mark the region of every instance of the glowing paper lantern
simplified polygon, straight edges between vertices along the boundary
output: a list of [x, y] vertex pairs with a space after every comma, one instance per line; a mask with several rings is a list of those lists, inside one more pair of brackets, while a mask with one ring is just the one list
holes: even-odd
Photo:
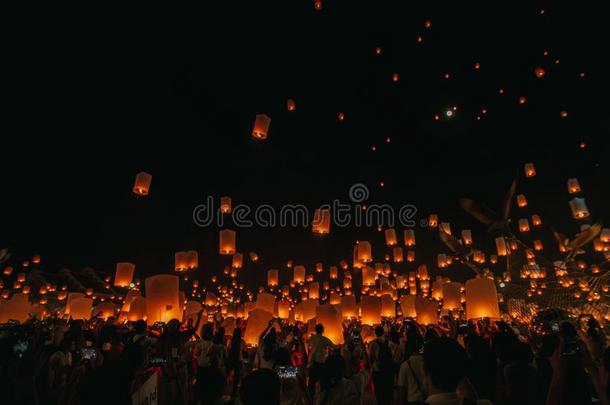
[[70, 301], [70, 317], [75, 320], [89, 320], [91, 317], [93, 299], [84, 297], [86, 298], [75, 298]]
[[230, 197], [224, 196], [226, 197], [221, 197], [220, 202], [220, 210], [223, 214], [228, 213], [230, 213], [232, 209], [232, 201]]
[[500, 315], [497, 292], [494, 281], [486, 277], [482, 277], [468, 280], [465, 285], [466, 305], [466, 313], [467, 319], [478, 319], [482, 318], [499, 319]]
[[250, 251], [249, 256], [252, 262], [257, 262], [259, 258], [257, 253], [255, 252], [251, 252]]
[[257, 309], [261, 309], [265, 311], [273, 313], [275, 304], [275, 298], [273, 295], [266, 293], [260, 293], [257, 297], [255, 308]]
[[525, 218], [521, 219], [519, 219], [519, 231], [524, 233], [525, 232], [529, 232], [530, 230], [529, 223], [527, 219]]
[[187, 252], [183, 251], [179, 251], [175, 253], [175, 271], [180, 272], [186, 271], [188, 269]]
[[533, 226], [539, 226], [543, 223], [542, 222], [540, 218], [539, 215], [534, 214], [533, 216], [532, 214], [532, 222]]
[[357, 318], [358, 315], [356, 301], [356, 297], [353, 295], [345, 295], [341, 297], [341, 307], [342, 313], [344, 318], [352, 319]]
[[403, 317], [408, 318], [416, 318], [417, 314], [415, 306], [416, 295], [403, 295], [400, 300], [400, 304], [402, 312]]
[[305, 282], [305, 267], [301, 265], [298, 265], [294, 267], [293, 272], [293, 282], [296, 284], [301, 284]]
[[528, 178], [534, 177], [536, 174], [536, 172], [535, 167], [533, 163], [526, 163], [524, 166], [525, 176]]
[[576, 219], [580, 219], [585, 218], [589, 216], [589, 212], [586, 205], [585, 200], [584, 198], [573, 198], [569, 203], [574, 218]]
[[313, 282], [309, 284], [309, 289], [308, 296], [310, 300], [318, 300], [320, 296], [319, 291], [320, 290], [318, 282]]
[[126, 262], [122, 262], [118, 263], [117, 262], [114, 282], [114, 286], [121, 287], [129, 287], [132, 280], [135, 269], [135, 264], [130, 263]]
[[224, 229], [219, 232], [219, 254], [225, 255], [234, 254], [236, 250], [236, 232], [228, 229]]
[[385, 231], [386, 245], [390, 247], [395, 245], [397, 244], [397, 240], [396, 231], [393, 229], [387, 229]]
[[306, 322], [310, 320], [311, 319], [315, 318], [316, 314], [316, 308], [318, 305], [318, 301], [316, 300], [304, 300], [306, 301], [302, 301], [301, 305], [303, 312], [303, 321]]
[[574, 178], [570, 178], [572, 179], [568, 179], [567, 183], [568, 193], [573, 194], [581, 192], [580, 184], [579, 183], [578, 179]]
[[411, 247], [416, 245], [416, 241], [414, 232], [412, 229], [408, 229], [403, 231], [404, 245], [410, 247]]
[[522, 194], [521, 194], [517, 196], [517, 201], [518, 207], [522, 208], [527, 206], [527, 202], [526, 197]]
[[343, 318], [341, 311], [338, 307], [330, 304], [318, 305], [316, 311], [316, 323], [324, 325], [324, 335], [331, 340], [334, 345], [339, 345], [344, 343], [342, 322]]
[[233, 268], [238, 269], [242, 268], [243, 264], [243, 255], [240, 253], [235, 253], [232, 258], [232, 266]]
[[415, 305], [417, 316], [417, 322], [422, 325], [438, 324], [438, 305], [436, 301], [429, 300], [422, 297], [417, 296], [415, 301]]
[[278, 318], [284, 319], [288, 319], [290, 310], [290, 303], [286, 300], [283, 299], [277, 302], [278, 309], [277, 314], [278, 312]]
[[443, 283], [442, 285], [443, 305], [443, 309], [450, 310], [457, 310], [462, 308], [461, 301], [461, 284], [456, 282]]
[[338, 277], [338, 271], [337, 267], [333, 266], [331, 266], [329, 270], [329, 277], [332, 281], [332, 279], [337, 279]]
[[439, 301], [443, 299], [443, 284], [445, 284], [445, 280], [441, 278], [442, 279], [438, 279], [433, 283], [432, 290], [432, 298], [435, 299]]
[[7, 301], [0, 302], [0, 323], [4, 324], [12, 320], [18, 321], [20, 323], [26, 322], [32, 307], [28, 299], [28, 294], [14, 294], [11, 298], [6, 300]]
[[101, 318], [105, 320], [107, 320], [107, 319], [115, 316], [116, 308], [114, 304], [114, 303], [109, 302], [105, 302], [96, 306], [93, 311], [94, 317]]
[[495, 242], [498, 256], [506, 256], [508, 253], [508, 248], [506, 244], [506, 239], [502, 237], [497, 237], [496, 239], [495, 237]]
[[429, 217], [428, 222], [428, 226], [432, 228], [436, 228], [438, 225], [438, 215], [434, 214], [430, 214]]
[[323, 271], [323, 263], [319, 262], [317, 264], [316, 262], [315, 268], [317, 273], [322, 273]]
[[440, 225], [440, 230], [444, 232], [449, 235], [452, 235], [451, 230], [450, 223], [446, 222], [442, 222]]
[[147, 312], [147, 323], [152, 324], [156, 322], [168, 322], [172, 319], [182, 319], [182, 313], [180, 310], [179, 276], [162, 274], [149, 277], [145, 279], [145, 288]]
[[398, 247], [398, 246], [393, 248], [393, 260], [395, 263], [399, 263], [403, 262], [403, 251], [402, 247]]
[[462, 239], [464, 243], [465, 246], [469, 246], [472, 245], [472, 237], [471, 230], [467, 229], [463, 229], [461, 233], [462, 233]]
[[263, 140], [267, 139], [269, 127], [270, 126], [271, 118], [264, 114], [257, 114], [256, 117], [253, 129], [252, 136], [253, 138]]
[[145, 172], [139, 172], [136, 176], [133, 189], [134, 194], [142, 196], [146, 196], [149, 194], [150, 184], [151, 186], [152, 175]]
[[375, 285], [376, 273], [376, 271], [372, 268], [368, 266], [364, 266], [362, 269], [362, 285], [365, 286], [371, 286]]
[[381, 316], [384, 317], [394, 318], [396, 316], [396, 312], [395, 303], [391, 295], [382, 295], [381, 298]]
[[609, 243], [610, 241], [610, 228], [603, 228], [600, 234], [600, 238], [601, 242], [605, 243]]
[[371, 251], [372, 251], [370, 243], [366, 241], [360, 241], [356, 247], [357, 249], [357, 258], [358, 262], [363, 263], [368, 263], [372, 261], [373, 260]]
[[331, 291], [329, 301], [330, 304], [336, 305], [340, 305], [341, 303], [341, 296], [333, 291]]
[[296, 107], [295, 103], [293, 99], [288, 99], [287, 102], [287, 110], [293, 112], [291, 111], [295, 111]]
[[314, 215], [314, 219], [312, 223], [312, 232], [320, 234], [328, 234], [330, 230], [331, 214], [330, 210], [326, 209], [316, 209]]
[[367, 324], [373, 326], [381, 323], [381, 303], [379, 297], [363, 296], [361, 298], [361, 324]]
[[541, 67], [536, 67], [534, 72], [536, 77], [539, 78], [541, 78], [545, 76], [545, 70]]
[[541, 241], [539, 240], [535, 240], [534, 243], [534, 248], [536, 251], [540, 251], [543, 250], [543, 245]]
[[269, 323], [273, 318], [273, 313], [259, 308], [256, 308], [249, 313], [248, 321], [246, 325], [244, 336], [244, 340], [247, 345], [256, 346], [258, 345], [260, 336], [267, 327]]
[[268, 286], [275, 286], [279, 285], [279, 271], [275, 269], [272, 269], [268, 271], [267, 278], [267, 282]]

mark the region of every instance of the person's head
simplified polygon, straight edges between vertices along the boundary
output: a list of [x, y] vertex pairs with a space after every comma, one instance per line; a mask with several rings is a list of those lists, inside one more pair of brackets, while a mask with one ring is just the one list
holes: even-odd
[[142, 320], [137, 320], [139, 321], [134, 322], [134, 330], [136, 334], [145, 334], [147, 329], [147, 326], [146, 321]]
[[224, 344], [224, 337], [225, 331], [223, 327], [220, 327], [214, 335], [213, 338], [213, 343], [216, 344]]
[[322, 335], [324, 331], [324, 326], [322, 324], [318, 324], [315, 326], [315, 330], [317, 334]]
[[255, 371], [247, 375], [242, 382], [240, 390], [240, 398], [243, 405], [259, 405], [262, 397], [267, 405], [279, 405], [280, 401], [280, 380], [278, 376], [273, 370], [263, 368]]
[[374, 331], [375, 331], [375, 336], [378, 338], [382, 337], [384, 334], [384, 330], [383, 326], [377, 326]]
[[202, 339], [206, 341], [212, 341], [213, 335], [213, 325], [209, 323], [207, 323], [203, 326], [202, 331]]
[[167, 324], [164, 332], [167, 334], [174, 334], [180, 331], [180, 321], [177, 319], [171, 319]]
[[426, 331], [426, 332], [424, 336], [424, 341], [426, 342], [430, 341], [439, 337], [439, 335], [437, 331], [433, 328], [429, 327]]
[[278, 348], [280, 349], [276, 350], [273, 356], [274, 358], [274, 365], [277, 366], [292, 366], [291, 357], [291, 355], [287, 348]]
[[446, 337], [442, 337], [427, 342], [425, 348], [423, 357], [425, 374], [430, 388], [430, 393], [434, 393], [455, 392], [458, 385], [465, 375], [466, 369], [467, 356], [464, 350], [455, 340]]
[[394, 343], [397, 344], [399, 343], [400, 339], [400, 335], [397, 330], [392, 330], [389, 335], [390, 340]]
[[578, 334], [576, 328], [569, 322], [565, 321], [560, 324], [559, 329], [559, 333], [562, 338], [566, 340], [572, 340], [576, 339]]
[[323, 390], [327, 390], [331, 388], [335, 385], [337, 381], [344, 377], [345, 373], [345, 362], [342, 356], [337, 354], [333, 354], [328, 356], [326, 361], [323, 366], [321, 380], [321, 386]]

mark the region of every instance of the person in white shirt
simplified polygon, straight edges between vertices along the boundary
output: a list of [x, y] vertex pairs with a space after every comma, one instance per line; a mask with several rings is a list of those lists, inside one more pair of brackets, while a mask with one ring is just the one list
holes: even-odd
[[[427, 387], [428, 395], [425, 401], [428, 405], [492, 405], [490, 401], [484, 400], [475, 400], [476, 396], [466, 380], [466, 364], [468, 360], [465, 350], [454, 340], [446, 337], [442, 337], [426, 343], [423, 356], [424, 360], [425, 382]], [[471, 391], [464, 395], [459, 395], [458, 392]]]
[[332, 341], [323, 335], [324, 329], [323, 324], [317, 324], [315, 328], [316, 334], [311, 337], [308, 342], [309, 358], [310, 363], [308, 377], [308, 390], [311, 398], [315, 398], [316, 389], [316, 385], [320, 378], [324, 364], [328, 355], [329, 350], [332, 349], [333, 345]]

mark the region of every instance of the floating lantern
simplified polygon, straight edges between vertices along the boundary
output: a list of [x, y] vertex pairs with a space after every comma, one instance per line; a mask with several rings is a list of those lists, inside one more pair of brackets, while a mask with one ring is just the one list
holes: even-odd
[[219, 254], [225, 255], [234, 254], [236, 249], [236, 241], [235, 243], [236, 236], [236, 232], [228, 229], [224, 229], [219, 232]]
[[535, 75], [537, 78], [541, 78], [545, 76], [545, 70], [541, 67], [536, 67], [534, 71]]
[[114, 282], [114, 286], [121, 287], [129, 287], [132, 281], [133, 276], [135, 269], [135, 264], [126, 262], [122, 262], [118, 263], [117, 262]]
[[244, 340], [247, 345], [256, 346], [258, 345], [260, 336], [265, 330], [268, 327], [269, 323], [273, 318], [273, 311], [266, 311], [260, 308], [256, 308], [249, 312], [248, 321], [246, 325], [244, 336]]
[[341, 297], [341, 308], [343, 317], [348, 319], [355, 318], [358, 316], [357, 310], [356, 299], [355, 295], [345, 295]]
[[462, 229], [461, 235], [462, 233], [462, 239], [465, 246], [469, 246], [472, 245], [472, 237], [471, 230], [467, 229], [463, 230]]
[[314, 219], [312, 223], [312, 232], [320, 234], [328, 234], [330, 230], [331, 214], [330, 210], [326, 209], [316, 209], [314, 215]]
[[263, 140], [267, 139], [269, 127], [270, 126], [271, 118], [264, 114], [257, 114], [256, 117], [253, 129], [252, 136], [253, 138]]
[[396, 245], [397, 243], [397, 238], [396, 233], [394, 229], [386, 229], [385, 231], [386, 245], [390, 247]]
[[230, 213], [232, 210], [232, 201], [231, 197], [228, 197], [224, 196], [226, 197], [221, 197], [220, 202], [220, 210], [222, 214]]
[[40, 255], [34, 255], [32, 258], [32, 263], [35, 264], [40, 264], [41, 260]]
[[446, 268], [448, 265], [447, 258], [446, 254], [438, 254], [437, 257], [437, 264], [439, 268]]
[[188, 268], [187, 256], [187, 252], [183, 251], [180, 251], [175, 253], [175, 271], [180, 272], [186, 271]]
[[518, 221], [519, 227], [519, 231], [523, 233], [531, 231], [530, 230], [529, 223], [527, 219], [525, 218], [519, 219], [519, 223]]
[[407, 253], [407, 261], [410, 262], [414, 262], [415, 260], [415, 251], [409, 250]]
[[391, 295], [382, 295], [381, 300], [381, 315], [382, 317], [393, 318], [396, 316], [396, 312], [395, 303]]
[[574, 194], [582, 192], [578, 181], [576, 178], [570, 178], [572, 179], [568, 179], [567, 184], [568, 191], [570, 194]]
[[76, 298], [70, 301], [70, 317], [74, 320], [88, 320], [91, 318], [91, 314], [93, 301], [91, 298]]
[[293, 274], [293, 282], [296, 284], [301, 284], [305, 282], [305, 267], [301, 265], [298, 265], [294, 267]]
[[395, 73], [392, 74], [392, 81], [394, 82], [398, 82], [399, 80], [399, 74], [395, 72]]
[[319, 262], [317, 264], [316, 262], [315, 268], [317, 273], [322, 273], [323, 271], [323, 263]]
[[610, 241], [610, 228], [604, 228], [601, 230], [600, 237], [600, 241], [604, 243], [609, 243]]
[[361, 323], [372, 326], [376, 325], [381, 323], [381, 303], [379, 297], [365, 296], [361, 296]]
[[445, 233], [449, 235], [452, 235], [451, 230], [450, 223], [446, 222], [442, 222], [440, 225], [440, 230]]
[[13, 268], [9, 266], [8, 266], [4, 268], [3, 273], [4, 275], [9, 276], [12, 274], [13, 270]]
[[337, 267], [333, 266], [331, 266], [329, 270], [329, 277], [332, 281], [332, 279], [337, 279], [338, 277], [338, 271]]
[[434, 228], [438, 226], [438, 215], [434, 214], [430, 214], [429, 217], [428, 221], [428, 225], [430, 228]]
[[408, 318], [416, 318], [417, 314], [416, 310], [415, 305], [416, 296], [412, 295], [406, 295], [401, 297], [400, 302], [400, 306], [402, 311], [403, 317]]
[[363, 263], [368, 263], [372, 261], [373, 260], [371, 250], [371, 246], [369, 242], [365, 241], [361, 241], [356, 245], [357, 251], [357, 258], [358, 262]]
[[403, 262], [403, 251], [402, 247], [394, 247], [393, 250], [393, 260], [395, 263], [399, 263]]
[[287, 110], [291, 112], [294, 111], [295, 111], [296, 107], [295, 102], [293, 99], [288, 99], [287, 102]]
[[249, 256], [252, 262], [257, 262], [259, 259], [259, 257], [257, 253], [255, 252], [251, 252], [250, 251]]
[[267, 278], [267, 282], [268, 286], [278, 286], [279, 284], [279, 271], [275, 269], [272, 269], [268, 271]]
[[541, 226], [542, 224], [541, 217], [540, 219], [539, 215], [533, 214], [531, 218], [532, 218], [532, 222], [533, 226]]
[[543, 245], [541, 241], [539, 240], [535, 240], [534, 243], [534, 249], [537, 251], [542, 251], [543, 249]]
[[573, 198], [569, 203], [574, 218], [577, 219], [581, 219], [585, 218], [589, 216], [589, 212], [586, 205], [585, 200], [584, 198]]
[[495, 242], [498, 256], [506, 256], [508, 253], [508, 248], [506, 244], [506, 239], [503, 237], [497, 237], [496, 239], [495, 237]]
[[517, 201], [518, 207], [522, 208], [527, 206], [527, 202], [526, 197], [522, 194], [521, 194], [517, 196]]
[[371, 286], [375, 285], [376, 273], [376, 271], [372, 268], [368, 266], [363, 266], [362, 269], [362, 285], [365, 286]]
[[196, 269], [198, 266], [198, 254], [196, 250], [191, 250], [186, 252], [186, 257], [185, 255], [187, 269]]
[[405, 246], [411, 247], [416, 245], [416, 241], [414, 232], [412, 229], [408, 229], [403, 231], [403, 235], [404, 241]]
[[536, 172], [535, 167], [533, 163], [526, 163], [524, 167], [525, 172], [525, 176], [528, 178], [534, 177], [536, 174]]
[[145, 278], [145, 286], [147, 313], [147, 322], [149, 325], [157, 322], [167, 322], [172, 319], [182, 319], [182, 313], [180, 307], [179, 276], [161, 274]]
[[334, 345], [339, 345], [344, 343], [343, 332], [343, 316], [341, 310], [341, 306], [337, 306], [329, 304], [316, 306], [316, 316], [315, 314], [316, 323], [324, 325], [324, 336], [330, 339]]
[[273, 313], [274, 311], [275, 301], [275, 297], [272, 295], [268, 293], [258, 293], [255, 307], [256, 309], [260, 309]]
[[457, 310], [462, 308], [461, 301], [461, 284], [456, 282], [451, 282], [442, 284], [443, 309], [450, 310]]
[[479, 319], [483, 318], [498, 319], [500, 318], [500, 314], [498, 302], [498, 298], [496, 288], [494, 281], [485, 277], [467, 280], [465, 288], [466, 300], [466, 313], [467, 319]]
[[320, 287], [318, 282], [310, 282], [309, 287], [308, 296], [309, 300], [318, 300], [320, 297]]
[[136, 176], [133, 189], [134, 194], [142, 196], [148, 196], [152, 179], [152, 175], [145, 172], [139, 172]]
[[240, 253], [235, 253], [232, 258], [232, 268], [238, 269], [242, 268], [243, 264], [243, 255]]
[[423, 325], [438, 324], [438, 305], [436, 301], [434, 301], [420, 297], [416, 297], [415, 302], [415, 307], [417, 315], [417, 323]]

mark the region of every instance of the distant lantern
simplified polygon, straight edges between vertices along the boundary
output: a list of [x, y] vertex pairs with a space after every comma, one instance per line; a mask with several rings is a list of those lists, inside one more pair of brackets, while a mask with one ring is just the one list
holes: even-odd
[[308, 298], [311, 300], [318, 300], [320, 297], [320, 286], [318, 282], [310, 282], [309, 285]]
[[243, 264], [243, 255], [240, 253], [235, 253], [232, 258], [232, 266], [233, 268], [238, 269], [242, 268]]
[[568, 114], [567, 110], [563, 110], [561, 111], [560, 112], [560, 117], [563, 118], [567, 118]]
[[268, 271], [267, 278], [267, 282], [268, 286], [278, 286], [279, 282], [279, 271], [275, 269], [272, 269]]
[[402, 311], [402, 316], [405, 318], [415, 318], [417, 315], [415, 304], [416, 296], [412, 295], [405, 295], [400, 298], [400, 307]]
[[527, 102], [527, 98], [524, 96], [520, 96], [519, 99], [519, 104], [525, 104]]
[[342, 120], [343, 122], [345, 118], [345, 114], [343, 112], [339, 112], [338, 115], [338, 120], [342, 122]]
[[392, 74], [392, 81], [394, 82], [398, 82], [399, 80], [399, 73], [396, 73], [396, 72]]
[[315, 268], [317, 273], [322, 273], [323, 271], [323, 263], [319, 262], [317, 264], [316, 262]]
[[41, 260], [41, 259], [40, 255], [34, 255], [32, 258], [32, 263], [35, 264], [40, 264]]
[[26, 281], [26, 277], [25, 273], [20, 273], [17, 275], [17, 279], [16, 281], [20, 283], [24, 283]]
[[442, 285], [443, 305], [443, 309], [450, 310], [457, 310], [462, 308], [461, 301], [461, 284], [456, 282], [443, 283]]
[[321, 11], [323, 7], [323, 3], [322, 0], [314, 0], [314, 9], [317, 11]]
[[207, 306], [216, 306], [218, 301], [217, 297], [213, 292], [209, 291], [208, 291], [205, 296], [204, 303]]
[[250, 251], [249, 256], [252, 262], [257, 262], [259, 259], [259, 257], [257, 253], [255, 252], [251, 252]]
[[136, 195], [147, 196], [149, 192], [152, 179], [152, 175], [145, 172], [139, 172], [136, 176], [134, 184], [133, 191]]
[[545, 72], [544, 68], [540, 67], [536, 67], [534, 72], [536, 77], [539, 78], [540, 78], [544, 77], [546, 72]]
[[330, 210], [326, 209], [316, 209], [314, 213], [314, 219], [312, 223], [312, 231], [315, 233], [324, 234], [328, 234], [330, 230], [331, 215]]
[[372, 261], [373, 260], [371, 251], [372, 251], [370, 243], [366, 241], [361, 241], [356, 245], [357, 251], [357, 258], [358, 262], [363, 263], [368, 263]]
[[468, 280], [465, 285], [466, 305], [466, 313], [467, 319], [479, 319], [483, 318], [498, 319], [500, 318], [500, 314], [498, 302], [498, 295], [494, 281], [485, 277]]
[[147, 323], [152, 324], [156, 322], [168, 322], [172, 319], [182, 319], [182, 313], [180, 304], [179, 277], [172, 275], [162, 274], [145, 278], [145, 288], [147, 315]]
[[333, 266], [331, 266], [329, 270], [329, 277], [332, 281], [332, 279], [337, 279], [338, 277], [338, 271], [337, 267]]
[[580, 219], [585, 218], [589, 216], [589, 212], [584, 198], [573, 198], [569, 203], [574, 219]]
[[132, 281], [133, 276], [135, 269], [135, 264], [126, 262], [121, 262], [116, 264], [116, 269], [114, 282], [114, 286], [121, 287], [129, 287]]
[[224, 196], [226, 197], [221, 197], [220, 202], [220, 210], [223, 214], [232, 212], [232, 202], [231, 197]]
[[259, 342], [259, 338], [269, 325], [269, 323], [273, 318], [273, 312], [269, 312], [259, 308], [256, 308], [249, 312], [248, 319], [245, 330], [244, 336], [244, 340], [247, 345], [257, 346]]
[[472, 237], [471, 230], [467, 229], [463, 229], [465, 230], [462, 230], [462, 239], [464, 243], [465, 246], [469, 246], [472, 245]]
[[287, 110], [291, 112], [294, 111], [295, 111], [296, 107], [295, 102], [293, 99], [288, 99], [287, 102]]
[[440, 230], [449, 235], [452, 235], [450, 223], [446, 222], [442, 222], [440, 225]]
[[375, 50], [375, 54], [377, 55], [381, 55], [382, 53], [382, 48], [380, 47], [376, 47]]
[[386, 245], [389, 246], [393, 246], [397, 244], [397, 240], [396, 231], [393, 229], [386, 229], [385, 231]]
[[379, 297], [365, 296], [361, 296], [361, 324], [373, 326], [381, 323], [381, 303]]
[[305, 272], [305, 267], [301, 265], [296, 265], [298, 266], [294, 266], [293, 273], [293, 282], [296, 284], [301, 284], [305, 282], [305, 276], [306, 270]]
[[610, 241], [610, 228], [603, 228], [600, 234], [600, 238], [601, 242], [605, 243], [609, 243]]
[[265, 114], [257, 114], [256, 117], [253, 129], [252, 136], [253, 138], [263, 140], [267, 139], [269, 127], [272, 119]]
[[497, 237], [495, 240], [496, 247], [498, 256], [506, 256], [508, 253], [508, 248], [506, 244], [506, 239], [503, 237]]
[[341, 308], [343, 317], [350, 319], [358, 317], [357, 311], [356, 298], [354, 295], [345, 295], [341, 297]]
[[428, 222], [428, 226], [432, 228], [434, 228], [438, 226], [438, 215], [434, 214], [430, 214], [429, 217]]
[[257, 298], [255, 306], [256, 309], [262, 309], [269, 312], [274, 312], [275, 300], [275, 296], [271, 294], [267, 293], [261, 293], [257, 295]]
[[438, 254], [437, 257], [437, 264], [439, 268], [445, 268], [448, 266], [448, 262], [447, 255], [445, 254]]
[[522, 194], [519, 194], [517, 197], [517, 203], [518, 207], [522, 208], [527, 206], [527, 201], [526, 197]]
[[403, 248], [398, 246], [393, 248], [393, 260], [395, 263], [399, 263], [403, 262]]
[[376, 277], [376, 272], [374, 268], [367, 266], [363, 266], [362, 269], [362, 285], [365, 286], [371, 286], [375, 285]]
[[186, 264], [188, 269], [197, 269], [198, 267], [198, 252], [195, 250], [191, 250], [186, 252]]
[[424, 25], [425, 28], [431, 28], [431, 24], [432, 26], [431, 20], [425, 20]]
[[175, 253], [175, 271], [179, 272], [186, 271], [188, 268], [187, 256], [187, 252], [183, 251], [180, 251]]
[[417, 278], [419, 278], [421, 280], [429, 280], [428, 270], [426, 264], [421, 264], [417, 269]]
[[236, 250], [236, 241], [235, 243], [236, 236], [236, 232], [232, 230], [228, 229], [224, 229], [219, 232], [219, 250], [220, 254], [225, 255], [234, 254]]
[[537, 251], [542, 251], [543, 249], [543, 245], [541, 241], [539, 240], [535, 240], [534, 243], [534, 249]]
[[540, 226], [542, 223], [540, 216], [536, 214], [535, 214], [530, 218], [532, 218], [532, 222], [533, 226]]
[[431, 300], [421, 297], [416, 297], [415, 301], [415, 305], [417, 316], [417, 323], [423, 325], [438, 324], [438, 305], [436, 301]]
[[536, 172], [535, 167], [533, 163], [526, 163], [524, 167], [525, 172], [525, 176], [528, 178], [534, 177], [536, 174]]
[[392, 319], [396, 316], [396, 312], [395, 303], [391, 295], [382, 295], [381, 300], [381, 317], [392, 318]]
[[570, 178], [572, 179], [568, 179], [567, 184], [568, 192], [571, 194], [581, 193], [581, 188], [578, 179], [574, 178]]
[[75, 320], [89, 320], [91, 317], [91, 313], [93, 301], [91, 298], [74, 298], [70, 303], [70, 317]]
[[410, 229], [408, 229], [403, 231], [404, 245], [408, 247], [416, 246], [416, 242], [414, 230]]
[[525, 232], [529, 232], [530, 230], [529, 222], [528, 219], [524, 218], [521, 219], [520, 218], [518, 222], [519, 226], [519, 231], [524, 233]]
[[411, 250], [410, 250], [408, 251], [407, 252], [407, 262], [414, 262], [415, 260], [415, 251]]

